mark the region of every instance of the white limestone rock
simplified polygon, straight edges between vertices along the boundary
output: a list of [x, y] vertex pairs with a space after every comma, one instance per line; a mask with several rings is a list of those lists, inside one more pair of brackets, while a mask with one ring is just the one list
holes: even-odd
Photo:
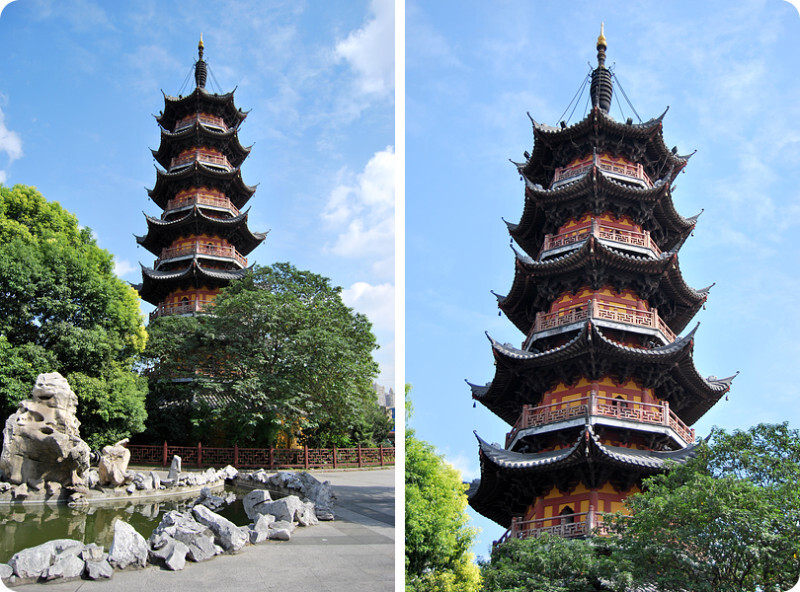
[[176, 485], [181, 473], [181, 457], [175, 454], [172, 459], [167, 479], [170, 481], [172, 485]]
[[79, 578], [83, 573], [85, 566], [85, 561], [76, 555], [68, 554], [61, 554], [56, 557], [52, 565], [48, 567], [42, 575], [43, 579], [48, 581], [56, 579], [72, 579]]
[[270, 529], [269, 534], [269, 539], [274, 540], [289, 541], [291, 538], [291, 531], [287, 529]]
[[82, 542], [70, 539], [57, 539], [40, 545], [20, 551], [13, 556], [8, 564], [13, 570], [14, 575], [21, 579], [36, 579], [44, 575], [59, 557], [76, 556], [82, 552], [84, 546]]
[[5, 581], [9, 579], [13, 575], [14, 571], [10, 565], [6, 564], [0, 564], [0, 580]]
[[234, 524], [225, 518], [213, 512], [204, 506], [198, 505], [193, 508], [193, 512], [197, 521], [207, 526], [214, 532], [215, 538], [215, 542], [227, 551], [237, 552], [248, 543], [248, 536], [243, 532]]
[[88, 579], [92, 580], [109, 579], [113, 576], [113, 568], [107, 559], [107, 554], [106, 557], [100, 561], [86, 561], [85, 564], [84, 576]]
[[271, 502], [263, 501], [258, 506], [258, 512], [268, 514], [274, 515], [277, 520], [284, 520], [290, 522], [295, 522], [297, 512], [303, 513], [307, 510], [300, 498], [294, 495], [290, 495]]
[[5, 480], [15, 485], [26, 484], [36, 490], [41, 489], [46, 481], [56, 482], [69, 487], [83, 486], [83, 473], [89, 468], [90, 448], [80, 437], [79, 431], [80, 423], [76, 416], [78, 399], [65, 379], [58, 373], [47, 373], [38, 375], [30, 399], [21, 401], [17, 411], [7, 419], [3, 433], [3, 448], [0, 457], [0, 468]]
[[260, 489], [256, 489], [247, 493], [242, 499], [242, 501], [245, 512], [249, 519], [253, 520], [260, 514], [270, 513], [265, 511], [261, 511], [263, 503], [272, 501], [270, 494], [267, 490]]
[[101, 457], [98, 466], [98, 476], [100, 485], [104, 486], [119, 487], [126, 483], [127, 479], [127, 470], [130, 459], [130, 452], [124, 445], [128, 443], [128, 437], [112, 445], [106, 446], [101, 450]]
[[164, 561], [165, 568], [176, 571], [182, 570], [185, 567], [186, 559], [189, 549], [187, 545], [179, 541], [174, 541], [174, 543], [171, 547], [171, 551]]
[[149, 548], [146, 540], [129, 524], [121, 520], [117, 519], [114, 524], [114, 537], [109, 552], [109, 561], [113, 567], [120, 569], [124, 569], [129, 567], [142, 568], [146, 566], [148, 557]]
[[239, 472], [237, 469], [230, 465], [228, 465], [223, 469], [221, 469], [217, 472], [218, 478], [226, 480], [233, 480], [238, 476]]

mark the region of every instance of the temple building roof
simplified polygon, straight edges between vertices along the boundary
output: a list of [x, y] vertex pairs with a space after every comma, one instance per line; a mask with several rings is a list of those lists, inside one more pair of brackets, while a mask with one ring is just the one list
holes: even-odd
[[240, 169], [238, 167], [228, 171], [213, 167], [206, 166], [195, 160], [191, 165], [183, 167], [176, 171], [170, 172], [156, 168], [157, 179], [154, 188], [148, 191], [148, 195], [161, 209], [166, 209], [168, 202], [179, 190], [205, 186], [222, 190], [236, 208], [242, 209], [256, 191], [256, 186], [248, 186], [243, 182]]
[[145, 215], [148, 227], [148, 231], [145, 237], [136, 237], [137, 243], [158, 257], [161, 250], [169, 246], [179, 237], [196, 235], [207, 233], [227, 240], [242, 255], [246, 256], [256, 248], [266, 237], [266, 233], [255, 233], [249, 230], [247, 223], [249, 210], [230, 218], [220, 218], [208, 216], [198, 207], [194, 207], [185, 216], [172, 220], [165, 220]]
[[582, 483], [588, 488], [596, 488], [609, 480], [618, 490], [626, 490], [646, 476], [661, 472], [669, 462], [684, 463], [697, 454], [693, 446], [673, 451], [651, 451], [603, 444], [590, 425], [586, 425], [575, 442], [570, 446], [557, 450], [535, 453], [512, 452], [486, 442], [478, 437], [481, 462], [481, 479], [477, 488], [471, 492], [469, 503], [477, 511], [488, 518], [508, 528], [513, 517], [525, 515], [532, 500], [550, 491], [554, 486], [565, 492]]
[[643, 187], [621, 183], [595, 167], [572, 182], [553, 189], [547, 189], [530, 181], [526, 182], [524, 210], [518, 224], [506, 223], [512, 238], [532, 257], [536, 256], [546, 234], [556, 234], [561, 226], [571, 219], [577, 219], [587, 213], [599, 215], [609, 212], [619, 218], [627, 216], [648, 231], [661, 250], [670, 250], [683, 242], [696, 225], [697, 217], [685, 218], [676, 212], [668, 183], [657, 183], [650, 187]]
[[177, 157], [182, 151], [201, 146], [217, 149], [225, 156], [232, 166], [238, 168], [249, 154], [252, 148], [242, 146], [238, 138], [238, 132], [234, 129], [229, 129], [225, 131], [217, 129], [198, 120], [176, 132], [161, 129], [161, 142], [158, 150], [151, 150], [154, 158], [164, 169], [171, 169], [171, 159]]
[[213, 269], [202, 266], [196, 258], [191, 260], [187, 266], [181, 269], [169, 271], [158, 271], [140, 264], [142, 272], [143, 282], [135, 287], [139, 293], [141, 298], [152, 304], [157, 305], [168, 295], [177, 289], [220, 288], [227, 286], [231, 281], [243, 278], [248, 272], [249, 268], [230, 270]]
[[557, 257], [537, 261], [515, 251], [516, 259], [514, 280], [511, 288], [506, 296], [498, 296], [498, 306], [522, 333], [528, 334], [537, 312], [547, 311], [554, 300], [567, 292], [575, 292], [586, 285], [597, 290], [608, 284], [621, 291], [630, 287], [653, 308], [657, 308], [661, 317], [676, 334], [682, 331], [707, 299], [709, 288], [696, 290], [687, 285], [678, 266], [676, 250], [649, 257], [625, 252], [590, 234], [586, 239], [573, 245], [573, 249]]
[[524, 404], [536, 405], [541, 403], [544, 393], [560, 382], [570, 384], [582, 377], [591, 380], [598, 380], [605, 376], [610, 376], [621, 383], [634, 378], [646, 388], [651, 388], [658, 399], [669, 401], [671, 409], [688, 425], [692, 425], [728, 391], [734, 376], [725, 379], [705, 378], [699, 375], [692, 360], [693, 340], [697, 327], [687, 334], [668, 344], [651, 347], [635, 347], [621, 344], [608, 338], [596, 324], [589, 320], [581, 323], [574, 336], [562, 345], [543, 351], [525, 351], [508, 344], [501, 344], [490, 337], [496, 365], [494, 380], [485, 386], [471, 385], [472, 397], [510, 425], [515, 423]]

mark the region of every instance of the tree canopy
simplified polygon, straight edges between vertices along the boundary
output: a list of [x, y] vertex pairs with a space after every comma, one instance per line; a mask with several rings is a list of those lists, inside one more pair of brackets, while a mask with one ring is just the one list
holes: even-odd
[[112, 255], [97, 245], [90, 229], [80, 227], [77, 218], [55, 202], [49, 202], [33, 187], [17, 185], [11, 188], [0, 186], [0, 368], [0, 398], [6, 415], [14, 411], [19, 400], [28, 397], [37, 373], [57, 371], [64, 375], [79, 398], [78, 414], [83, 438], [96, 447], [143, 430], [144, 425], [146, 384], [131, 370], [136, 357], [144, 348], [147, 336], [140, 311], [138, 296], [133, 288], [114, 275]]
[[466, 486], [461, 480], [460, 473], [437, 453], [432, 445], [415, 437], [413, 431], [407, 428], [405, 438], [405, 563], [406, 591], [411, 592], [472, 592], [480, 589], [480, 575], [470, 550], [477, 533], [476, 529], [468, 526]]
[[637, 581], [647, 582], [666, 592], [685, 590], [688, 583], [694, 592], [742, 592], [756, 590], [775, 592], [793, 587], [800, 576], [800, 494], [797, 485], [800, 474], [800, 433], [784, 424], [761, 424], [745, 431], [737, 430], [731, 433], [714, 428], [707, 445], [700, 446], [697, 458], [686, 465], [674, 467], [670, 472], [648, 479], [644, 493], [628, 498], [627, 503], [631, 516], [618, 522], [618, 552], [632, 561]]
[[560, 541], [549, 537], [510, 541], [494, 549], [491, 560], [481, 566], [486, 591], [572, 592], [602, 590], [625, 592], [632, 589], [655, 590], [662, 592], [776, 592], [793, 588], [800, 576], [800, 492], [796, 486], [800, 477], [800, 433], [784, 424], [764, 424], [730, 433], [715, 427], [707, 442], [698, 446], [696, 457], [687, 464], [673, 466], [669, 472], [646, 479], [643, 492], [626, 498], [628, 515], [606, 520], [614, 534], [585, 541]]
[[[392, 424], [378, 408], [372, 384], [379, 370], [371, 355], [377, 344], [368, 319], [342, 303], [340, 288], [332, 286], [329, 279], [286, 263], [277, 263], [269, 267], [257, 267], [243, 279], [232, 283], [218, 295], [208, 314], [184, 318], [162, 317], [150, 324], [151, 339], [144, 359], [149, 368], [152, 391], [170, 402], [182, 398], [192, 426], [190, 438], [206, 440], [223, 437], [230, 443], [272, 445], [279, 430], [288, 430], [310, 446], [347, 445], [385, 439]], [[176, 386], [174, 378], [190, 371], [192, 380]], [[162, 427], [153, 425], [151, 430], [164, 433]]]

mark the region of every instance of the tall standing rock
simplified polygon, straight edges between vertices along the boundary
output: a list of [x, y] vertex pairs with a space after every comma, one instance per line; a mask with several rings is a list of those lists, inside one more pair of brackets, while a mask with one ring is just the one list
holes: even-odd
[[78, 399], [65, 379], [58, 373], [46, 373], [38, 376], [30, 399], [20, 401], [18, 410], [7, 419], [3, 433], [3, 450], [0, 456], [0, 468], [6, 481], [16, 484], [25, 484], [35, 489], [41, 489], [45, 482], [57, 482], [65, 486], [75, 487], [83, 485], [83, 473], [88, 469], [90, 448], [79, 436], [80, 423], [76, 416]]

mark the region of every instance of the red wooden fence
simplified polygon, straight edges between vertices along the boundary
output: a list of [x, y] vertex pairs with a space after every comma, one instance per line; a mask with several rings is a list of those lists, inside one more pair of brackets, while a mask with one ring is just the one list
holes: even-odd
[[131, 453], [130, 464], [168, 467], [174, 454], [181, 457], [182, 465], [188, 467], [214, 467], [221, 468], [229, 464], [237, 468], [262, 468], [270, 470], [280, 469], [343, 468], [390, 466], [395, 464], [395, 448], [381, 446], [374, 448], [358, 447], [354, 448], [313, 449], [308, 447], [291, 449], [271, 448], [216, 448], [204, 447], [200, 443], [196, 446], [171, 446], [165, 441], [162, 446], [142, 445], [132, 445], [126, 446]]

